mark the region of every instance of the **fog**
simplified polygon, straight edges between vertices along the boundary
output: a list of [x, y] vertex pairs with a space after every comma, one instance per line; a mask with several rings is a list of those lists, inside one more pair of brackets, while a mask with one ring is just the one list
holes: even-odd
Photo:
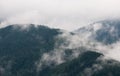
[[0, 0], [0, 16], [1, 24], [0, 26], [3, 27], [10, 24], [31, 24], [29, 23], [37, 24], [48, 25], [46, 26], [52, 27], [64, 29], [69, 30], [69, 31], [74, 30], [78, 28], [89, 24], [90, 23], [100, 20], [114, 18], [119, 18], [120, 8], [120, 1], [118, 0]]
[[[68, 61], [78, 57], [80, 55], [84, 53], [82, 52], [90, 51], [97, 52], [103, 55], [104, 56], [100, 57], [100, 60], [108, 60], [110, 59], [120, 62], [120, 55], [119, 57], [120, 51], [120, 40], [118, 40], [115, 42], [111, 44], [106, 44], [100, 41], [98, 41], [95, 39], [94, 38], [94, 34], [100, 29], [108, 30], [112, 37], [113, 38], [116, 36], [114, 35], [118, 36], [117, 32], [116, 35], [114, 32], [118, 30], [114, 28], [116, 27], [115, 26], [103, 27], [105, 26], [99, 23], [97, 23], [95, 24], [90, 26], [86, 26], [86, 29], [93, 29], [93, 31], [85, 31], [81, 33], [80, 32], [79, 30], [78, 34], [76, 31], [74, 35], [69, 32], [60, 30], [63, 32], [63, 33], [57, 36], [56, 37], [55, 39], [56, 43], [54, 48], [55, 49], [50, 52], [46, 53], [44, 53], [41, 59], [37, 63], [37, 68], [38, 72], [41, 68], [44, 68], [43, 65], [51, 66], [52, 63], [52, 67], [54, 63], [54, 65], [58, 65], [60, 64]], [[71, 54], [67, 56], [66, 51], [69, 52], [71, 52]], [[101, 68], [103, 66], [99, 66], [99, 64], [95, 64], [97, 65]], [[88, 67], [87, 71], [89, 69]], [[65, 50], [68, 49], [70, 50]], [[93, 71], [92, 69], [91, 71]], [[106, 36], [107, 38], [107, 35]]]

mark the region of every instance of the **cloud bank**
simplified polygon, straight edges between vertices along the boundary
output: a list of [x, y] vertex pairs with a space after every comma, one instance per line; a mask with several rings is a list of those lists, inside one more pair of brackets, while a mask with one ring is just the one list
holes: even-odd
[[[38, 71], [42, 69], [43, 68], [45, 67], [43, 66], [51, 66], [58, 65], [62, 63], [66, 62], [73, 59], [77, 57], [84, 52], [89, 51], [97, 52], [102, 54], [105, 55], [99, 58], [104, 61], [107, 60], [112, 59], [120, 62], [120, 55], [119, 57], [120, 51], [120, 40], [118, 40], [111, 44], [106, 44], [102, 42], [95, 40], [93, 34], [95, 34], [98, 30], [102, 29], [104, 30], [108, 30], [111, 35], [113, 35], [112, 39], [113, 38], [116, 38], [114, 37], [118, 35], [117, 33], [113, 33], [118, 29], [115, 29], [115, 25], [114, 28], [112, 25], [112, 27], [107, 25], [107, 27], [102, 27], [105, 25], [98, 23], [91, 25], [91, 28], [90, 26], [86, 26], [86, 30], [82, 28], [84, 30], [80, 31], [78, 32], [80, 33], [75, 32], [74, 34], [69, 33], [71, 32], [62, 31], [63, 33], [55, 37], [56, 44], [53, 51], [46, 53], [44, 53], [41, 59], [37, 63], [37, 69]], [[94, 30], [90, 32], [89, 30], [90, 30], [92, 29]]]
[[0, 13], [1, 27], [2, 27], [9, 24], [27, 24], [31, 23], [38, 24], [48, 25], [50, 27], [55, 27], [64, 29], [69, 30], [73, 30], [79, 27], [81, 27], [90, 23], [91, 22], [107, 18], [115, 18], [119, 16], [120, 10], [120, 1], [118, 0], [0, 0]]

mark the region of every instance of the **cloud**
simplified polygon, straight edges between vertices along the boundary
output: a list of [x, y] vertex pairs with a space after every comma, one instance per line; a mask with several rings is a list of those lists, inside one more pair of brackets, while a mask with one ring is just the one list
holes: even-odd
[[1, 9], [0, 16], [0, 20], [4, 21], [3, 22], [2, 25], [12, 24], [16, 23], [16, 24], [20, 23], [24, 23], [24, 24], [28, 23], [32, 23], [41, 24], [47, 25], [51, 27], [55, 27], [64, 29], [69, 30], [73, 30], [77, 28], [88, 24], [91, 22], [99, 20], [106, 18], [111, 18], [119, 16], [120, 10], [118, 7], [120, 6], [120, 1], [118, 0], [0, 0], [0, 11]]
[[[41, 59], [37, 63], [37, 68], [38, 72], [41, 68], [45, 68], [42, 66], [46, 65], [44, 66], [50, 66], [54, 64], [54, 65], [58, 65], [62, 63], [66, 62], [73, 59], [77, 57], [82, 53], [88, 51], [92, 51], [100, 53], [104, 55], [104, 57], [99, 57], [103, 60], [101, 61], [112, 59], [120, 62], [120, 55], [119, 57], [120, 51], [120, 40], [118, 40], [118, 41], [111, 44], [107, 44], [107, 45], [101, 42], [96, 41], [93, 37], [95, 36], [92, 36], [97, 30], [102, 29], [104, 25], [103, 25], [99, 23], [98, 24], [99, 25], [101, 25], [99, 28], [97, 25], [97, 24], [96, 24], [90, 27], [85, 27], [88, 29], [94, 29], [92, 33], [87, 31], [87, 32], [77, 34], [79, 33], [76, 33], [72, 34], [69, 32], [61, 30], [62, 32], [62, 34], [58, 35], [55, 39], [56, 43], [53, 51], [46, 53], [44, 53]], [[111, 27], [109, 27], [109, 32], [112, 36], [114, 33], [112, 32], [116, 31], [115, 28]], [[108, 30], [108, 25], [107, 27], [103, 29], [106, 30]], [[118, 35], [117, 33], [116, 36]], [[67, 54], [70, 53], [69, 55]], [[113, 37], [114, 39], [114, 36]]]
[[119, 48], [120, 44], [120, 41], [119, 41], [115, 43], [110, 45], [105, 45], [101, 44], [103, 45], [99, 45], [95, 48], [97, 49], [102, 53], [104, 54], [106, 59], [113, 59], [119, 61], [120, 61], [120, 54], [119, 56], [120, 52], [120, 46]]
[[62, 34], [61, 34], [57, 36], [56, 35], [55, 41], [56, 41], [55, 45], [54, 50], [50, 51], [51, 52], [45, 53], [43, 54], [41, 60], [40, 58], [40, 62], [39, 60], [36, 65], [37, 65], [37, 71], [38, 71], [47, 66], [53, 66], [58, 65], [65, 62], [73, 59], [79, 56], [80, 53], [84, 51], [85, 53], [85, 49], [81, 47], [85, 46], [84, 45], [84, 44], [86, 45], [84, 42], [83, 44], [83, 39], [81, 38], [77, 35], [73, 35], [69, 32], [61, 30], [62, 32]]

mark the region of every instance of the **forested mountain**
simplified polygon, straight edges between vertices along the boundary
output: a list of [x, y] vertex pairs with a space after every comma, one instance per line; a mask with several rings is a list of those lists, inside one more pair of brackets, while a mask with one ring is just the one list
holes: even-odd
[[1, 75], [6, 76], [35, 76], [36, 72], [35, 74], [36, 67], [35, 69], [35, 62], [40, 58], [43, 53], [50, 51], [54, 48], [54, 42], [55, 44], [54, 36], [56, 36], [59, 32], [59, 30], [55, 29], [51, 29], [47, 27], [43, 26], [41, 26], [35, 27], [35, 26], [31, 24], [28, 28], [22, 29], [22, 27], [21, 26], [17, 26], [11, 25], [5, 28], [0, 29], [0, 61]]
[[[19, 25], [10, 25], [4, 28], [0, 28], [0, 76], [119, 76], [120, 74], [120, 62], [116, 60], [112, 59], [105, 59], [104, 57], [104, 53], [97, 52], [92, 49], [87, 49], [87, 45], [77, 48], [77, 47], [73, 49], [68, 47], [63, 49], [63, 47], [69, 44], [69, 43], [64, 40], [60, 39], [56, 39], [56, 37], [61, 37], [59, 36], [65, 32], [60, 32], [63, 31], [59, 29], [55, 29], [40, 25], [36, 26], [33, 24], [29, 24], [29, 26], [25, 27], [23, 27]], [[74, 32], [70, 32], [68, 33], [72, 36], [76, 35], [79, 33], [81, 38], [87, 34], [90, 33], [90, 35], [88, 35], [88, 38], [105, 44], [106, 45], [110, 45], [118, 41], [119, 41], [120, 33], [120, 26], [120, 22], [118, 21], [112, 21], [114, 22], [108, 21], [102, 21], [89, 25], [91, 26], [81, 28], [78, 30]], [[58, 57], [62, 57], [63, 60], [67, 60], [55, 65], [54, 63], [52, 64], [51, 62], [47, 62], [48, 64], [51, 63], [50, 65], [44, 65], [44, 68], [38, 68], [38, 66], [37, 62], [39, 62], [43, 56], [47, 61], [52, 60], [61, 59]], [[77, 50], [78, 51], [82, 51], [79, 55], [73, 58], [73, 54], [72, 53]], [[67, 42], [60, 47], [56, 47], [56, 43], [59, 44]], [[58, 52], [62, 46], [62, 52]], [[57, 55], [56, 53], [61, 53], [62, 56]], [[69, 36], [64, 38], [66, 38], [70, 40]], [[53, 57], [57, 56], [57, 58]], [[47, 53], [51, 53], [50, 54], [47, 54]], [[75, 39], [71, 40], [74, 41], [74, 40]], [[71, 46], [74, 47], [76, 46]], [[53, 53], [51, 54], [52, 51]]]

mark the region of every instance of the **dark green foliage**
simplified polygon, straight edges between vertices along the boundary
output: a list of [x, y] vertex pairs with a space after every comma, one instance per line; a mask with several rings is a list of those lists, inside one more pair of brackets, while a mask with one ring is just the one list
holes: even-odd
[[[45, 69], [41, 71], [39, 76], [87, 76], [85, 75], [92, 76], [118, 76], [120, 75], [120, 63], [113, 60], [107, 61], [103, 63], [100, 63], [103, 61], [98, 61], [97, 58], [99, 58], [99, 57], [104, 55], [94, 52], [89, 51], [87, 52], [86, 52], [81, 55], [77, 58], [67, 62], [54, 67], [48, 68]], [[94, 64], [98, 64], [102, 66], [102, 69], [95, 68], [99, 70], [95, 71], [93, 70], [93, 66]], [[88, 74], [84, 74], [84, 72], [86, 68], [90, 68], [91, 69], [90, 73], [91, 72], [91, 75], [88, 75], [89, 73]], [[114, 62], [119, 63], [119, 64], [114, 64]]]
[[42, 70], [40, 74], [42, 74], [39, 76], [76, 76], [83, 72], [84, 69], [89, 67], [93, 67], [92, 66], [96, 61], [96, 60], [101, 54], [93, 52], [89, 52], [91, 51], [87, 52], [86, 52], [81, 55], [77, 58], [72, 60], [73, 61], [69, 61], [65, 63], [59, 65], [50, 69], [49, 68], [49, 72], [47, 67], [47, 70], [46, 72], [48, 73], [44, 73]]
[[0, 67], [1, 67], [5, 68], [5, 72], [6, 70], [10, 72], [8, 76], [35, 76], [36, 72], [35, 62], [38, 61], [43, 53], [51, 51], [54, 47], [54, 43], [55, 43], [54, 37], [59, 34], [59, 30], [55, 29], [51, 29], [47, 27], [43, 26], [41, 26], [35, 27], [35, 26], [31, 24], [28, 28], [22, 29], [22, 27], [18, 26], [12, 26], [12, 25], [5, 28], [0, 29]]
[[114, 65], [106, 66], [108, 65], [104, 66], [104, 68], [98, 72], [94, 73], [93, 76], [119, 76], [120, 74], [120, 65], [119, 67], [120, 63], [119, 65]]

